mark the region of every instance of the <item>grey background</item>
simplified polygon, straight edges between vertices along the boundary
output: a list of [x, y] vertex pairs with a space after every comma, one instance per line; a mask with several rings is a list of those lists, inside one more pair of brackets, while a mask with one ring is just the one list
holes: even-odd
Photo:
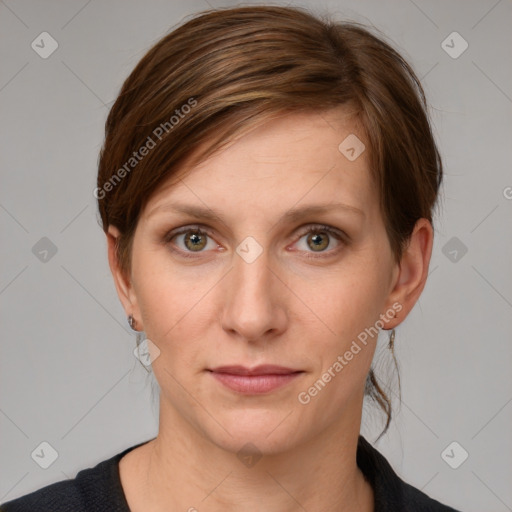
[[[237, 4], [217, 1], [8, 1], [0, 1], [0, 126], [1, 154], [0, 222], [2, 242], [0, 249], [1, 352], [0, 363], [0, 503], [59, 480], [76, 476], [76, 472], [156, 435], [158, 412], [156, 387], [132, 353], [135, 343], [115, 292], [107, 262], [105, 237], [98, 224], [93, 192], [105, 117], [124, 79], [150, 46], [189, 15], [206, 8]], [[405, 322], [398, 327], [396, 341], [402, 385], [402, 403], [387, 434], [376, 445], [403, 479], [439, 500], [465, 511], [512, 511], [512, 386], [510, 329], [512, 325], [512, 175], [511, 171], [512, 121], [512, 58], [512, 1], [338, 0], [294, 3], [372, 25], [383, 31], [412, 63], [426, 89], [446, 170], [441, 206], [435, 221], [436, 235], [428, 282], [419, 302]], [[375, 406], [365, 404], [362, 432], [372, 442], [384, 426]], [[44, 470], [30, 456], [44, 440], [58, 452], [58, 459]], [[58, 49], [45, 60], [30, 45], [45, 30], [58, 42]], [[458, 58], [452, 58], [440, 44], [456, 30], [470, 45]], [[455, 440], [470, 456], [455, 470], [440, 455]], [[380, 375], [385, 375], [390, 362], [379, 352], [375, 360]], [[37, 252], [49, 247], [46, 236], [56, 248], [56, 254]], [[396, 397], [397, 381], [390, 383]], [[461, 457], [457, 447], [451, 458]], [[448, 44], [460, 49], [460, 41]]]

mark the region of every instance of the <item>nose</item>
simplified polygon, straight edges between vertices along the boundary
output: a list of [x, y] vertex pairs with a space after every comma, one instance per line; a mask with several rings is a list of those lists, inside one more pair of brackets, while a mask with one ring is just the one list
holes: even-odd
[[286, 301], [290, 294], [279, 275], [279, 271], [269, 266], [273, 264], [269, 260], [268, 251], [264, 250], [252, 263], [237, 254], [233, 256], [233, 267], [224, 281], [223, 289], [221, 290], [223, 307], [221, 316], [223, 329], [243, 341], [254, 343], [265, 343], [274, 338], [285, 331], [287, 322]]

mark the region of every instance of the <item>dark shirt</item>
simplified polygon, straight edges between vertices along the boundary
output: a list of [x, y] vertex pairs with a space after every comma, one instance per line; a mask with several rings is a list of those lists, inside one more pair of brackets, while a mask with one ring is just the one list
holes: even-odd
[[[33, 492], [0, 505], [0, 512], [130, 512], [122, 487], [119, 474], [119, 462], [121, 457], [145, 442], [133, 446], [104, 461], [98, 463], [95, 467], [82, 470], [73, 479], [56, 482]], [[357, 450], [357, 464], [373, 488], [375, 500], [374, 512], [459, 512], [454, 509], [442, 504], [400, 479], [383, 455], [374, 448], [364, 437], [360, 435]]]

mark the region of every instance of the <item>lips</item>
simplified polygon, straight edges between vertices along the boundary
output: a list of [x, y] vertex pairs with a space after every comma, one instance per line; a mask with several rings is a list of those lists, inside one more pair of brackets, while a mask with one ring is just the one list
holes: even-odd
[[273, 365], [260, 365], [251, 369], [238, 365], [234, 365], [230, 366], [223, 366], [215, 368], [209, 371], [217, 373], [252, 376], [259, 375], [285, 375], [299, 372], [302, 370], [297, 370], [285, 367]]
[[262, 365], [252, 368], [248, 368], [238, 365], [233, 365], [229, 366], [222, 366], [209, 370], [214, 378], [228, 388], [235, 392], [248, 395], [252, 395], [268, 393], [282, 387], [304, 373], [303, 371], [285, 367], [273, 365]]

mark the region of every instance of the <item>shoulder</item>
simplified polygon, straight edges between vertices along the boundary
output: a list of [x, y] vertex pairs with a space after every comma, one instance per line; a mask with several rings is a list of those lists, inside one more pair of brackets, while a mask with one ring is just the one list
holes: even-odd
[[364, 475], [373, 487], [375, 500], [375, 512], [461, 512], [441, 503], [404, 481], [398, 476], [384, 456], [366, 440], [363, 436], [359, 436], [357, 452], [357, 463]]
[[432, 498], [418, 489], [405, 482], [402, 482], [403, 486], [403, 493], [404, 501], [407, 505], [408, 509], [418, 512], [461, 512]]
[[140, 443], [125, 450], [99, 463], [96, 466], [80, 470], [75, 478], [56, 482], [41, 488], [35, 491], [0, 505], [0, 512], [119, 512], [130, 512], [124, 495], [119, 476], [119, 461], [125, 454], [145, 443]]
[[0, 512], [27, 512], [31, 511], [35, 512], [40, 511], [50, 511], [61, 512], [75, 510], [79, 512], [87, 510], [85, 499], [81, 492], [80, 487], [73, 478], [73, 480], [61, 481], [51, 484], [25, 495], [0, 505]]

